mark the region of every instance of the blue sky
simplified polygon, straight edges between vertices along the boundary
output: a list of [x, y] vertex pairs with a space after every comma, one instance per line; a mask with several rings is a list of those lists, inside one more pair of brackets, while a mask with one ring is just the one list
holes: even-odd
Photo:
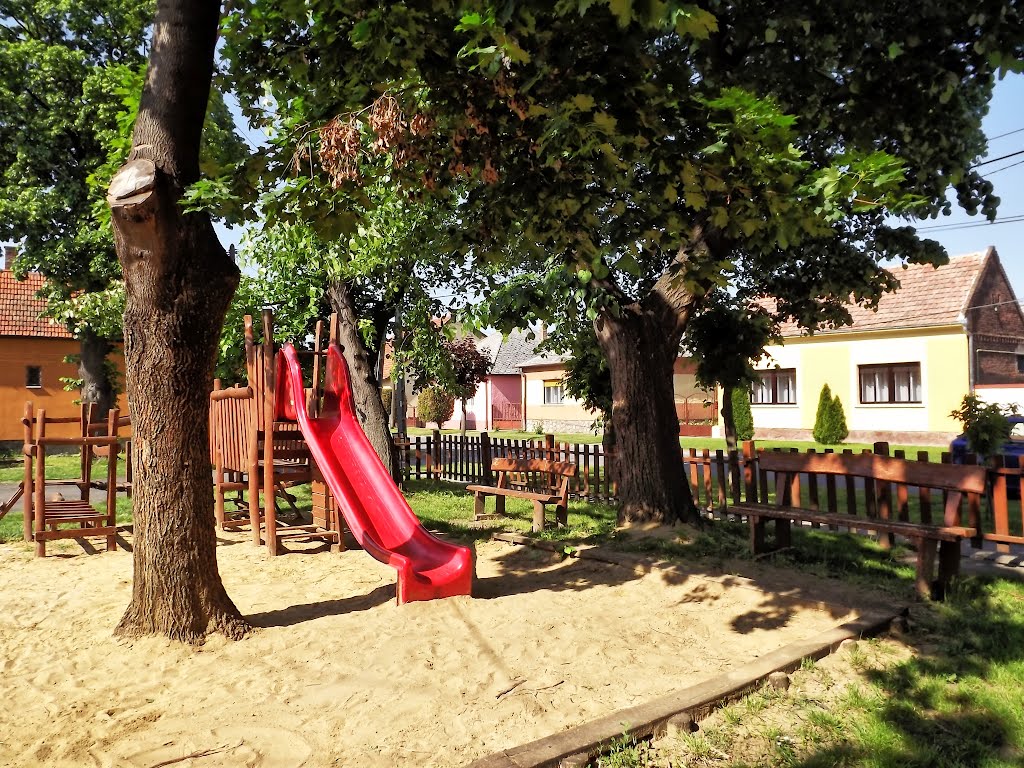
[[[951, 255], [981, 251], [991, 245], [996, 247], [1018, 299], [1024, 300], [1024, 153], [985, 165], [986, 177], [990, 178], [1001, 201], [996, 222], [988, 225], [981, 215], [970, 217], [956, 206], [952, 215], [918, 224], [919, 233], [942, 243]], [[986, 160], [1024, 151], [1024, 75], [1012, 75], [997, 84], [983, 127], [989, 139], [989, 151]], [[1018, 219], [1001, 223], [1005, 219]]]

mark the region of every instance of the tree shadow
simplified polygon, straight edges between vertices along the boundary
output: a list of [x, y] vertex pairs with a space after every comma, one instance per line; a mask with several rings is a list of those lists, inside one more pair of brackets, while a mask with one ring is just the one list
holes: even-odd
[[331, 616], [355, 613], [372, 609], [395, 599], [396, 589], [394, 584], [386, 584], [377, 587], [368, 593], [343, 598], [289, 606], [286, 608], [252, 614], [246, 617], [249, 622], [255, 626], [265, 628], [290, 626]]

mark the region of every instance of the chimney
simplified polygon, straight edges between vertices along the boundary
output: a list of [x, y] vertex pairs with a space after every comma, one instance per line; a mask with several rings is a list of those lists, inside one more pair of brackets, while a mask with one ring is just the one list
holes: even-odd
[[4, 255], [3, 270], [12, 270], [18, 254], [18, 247], [9, 245], [4, 247]]

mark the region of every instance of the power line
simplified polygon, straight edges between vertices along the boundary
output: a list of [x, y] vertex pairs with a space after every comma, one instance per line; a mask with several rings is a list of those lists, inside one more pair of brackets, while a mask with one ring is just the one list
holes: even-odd
[[1008, 165], [998, 169], [991, 171], [986, 174], [986, 177], [990, 177], [990, 176], [1005, 170], [1024, 164], [1024, 160], [1021, 160]]
[[975, 168], [1024, 154], [1024, 149], [1012, 153], [980, 162], [971, 167]]
[[1012, 135], [1022, 132], [1024, 132], [1024, 127], [1016, 129], [988, 138], [988, 141], [993, 141]]
[[914, 227], [919, 231], [927, 231], [944, 230], [946, 231], [971, 228], [991, 226], [999, 224], [1018, 223], [1024, 220], [1024, 214], [1007, 217], [993, 222], [955, 223], [921, 227]]

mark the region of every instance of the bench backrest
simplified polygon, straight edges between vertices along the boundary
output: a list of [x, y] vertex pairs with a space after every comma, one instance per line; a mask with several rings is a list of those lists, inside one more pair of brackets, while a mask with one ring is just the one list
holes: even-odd
[[496, 458], [492, 461], [491, 470], [498, 473], [497, 486], [503, 488], [514, 488], [539, 491], [549, 491], [562, 496], [563, 503], [567, 502], [568, 497], [569, 481], [577, 476], [577, 465], [567, 462], [559, 462], [541, 459]]
[[527, 459], [497, 458], [492, 461], [491, 470], [497, 472], [540, 472], [573, 478], [577, 476], [577, 465], [567, 462], [559, 462], [540, 459]]
[[811, 454], [775, 451], [758, 451], [758, 463], [761, 470], [785, 473], [804, 473], [851, 476], [880, 481], [969, 493], [984, 493], [986, 480], [986, 468], [979, 466], [927, 463], [873, 454]]
[[[772, 451], [758, 451], [758, 471], [765, 484], [768, 472], [775, 472], [775, 501], [778, 506], [800, 506], [800, 474], [812, 476], [842, 476], [846, 478], [848, 512], [856, 514], [854, 479], [859, 478], [865, 483], [864, 494], [865, 511], [868, 517], [883, 518], [897, 517], [901, 520], [909, 520], [909, 488], [919, 487], [922, 522], [931, 523], [930, 490], [942, 491], [941, 521], [946, 526], [961, 526], [961, 505], [965, 494], [968, 500], [968, 520], [970, 527], [978, 527], [979, 503], [986, 486], [986, 468], [979, 466], [941, 464], [913, 461], [871, 453], [853, 454], [825, 454]], [[889, 483], [896, 485], [899, 493], [894, 510]], [[762, 490], [762, 501], [766, 501], [767, 487]]]

